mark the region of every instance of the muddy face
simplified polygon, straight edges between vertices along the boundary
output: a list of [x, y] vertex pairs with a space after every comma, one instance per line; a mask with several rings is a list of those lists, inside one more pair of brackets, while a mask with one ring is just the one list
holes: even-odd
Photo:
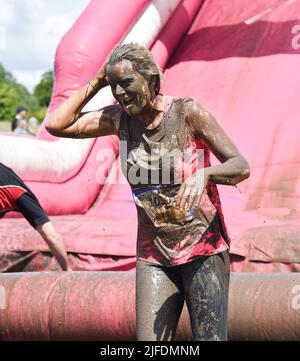
[[140, 117], [148, 111], [152, 109], [153, 98], [155, 97], [154, 91], [150, 87], [147, 80], [143, 76], [133, 69], [131, 62], [125, 59], [114, 65], [108, 65], [106, 70], [108, 83], [111, 87], [113, 95], [117, 101], [121, 104], [125, 111], [131, 116], [140, 116]]

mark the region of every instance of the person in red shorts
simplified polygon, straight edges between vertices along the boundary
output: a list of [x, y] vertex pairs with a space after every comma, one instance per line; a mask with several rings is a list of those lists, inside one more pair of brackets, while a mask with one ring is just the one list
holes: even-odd
[[63, 270], [68, 271], [68, 265], [66, 248], [61, 238], [57, 232], [34, 194], [17, 175], [13, 170], [1, 163], [0, 164], [0, 219], [8, 212], [11, 211], [21, 212], [25, 218], [35, 230], [39, 233], [46, 243], [62, 269]]

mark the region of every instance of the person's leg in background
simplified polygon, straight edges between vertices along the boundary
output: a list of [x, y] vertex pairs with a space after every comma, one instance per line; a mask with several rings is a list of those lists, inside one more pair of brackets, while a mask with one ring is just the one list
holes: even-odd
[[174, 270], [170, 268], [152, 265], [137, 259], [136, 280], [136, 297], [137, 341], [161, 341], [174, 340], [178, 323], [183, 306], [184, 300], [182, 292], [180, 290], [181, 287], [178, 283], [174, 274]]

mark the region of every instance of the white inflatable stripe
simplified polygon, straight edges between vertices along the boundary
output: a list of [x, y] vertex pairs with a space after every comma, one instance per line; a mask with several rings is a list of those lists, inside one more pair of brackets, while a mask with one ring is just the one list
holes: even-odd
[[125, 38], [122, 43], [137, 42], [146, 47], [149, 47], [169, 18], [174, 11], [177, 6], [180, 2], [180, 0], [154, 0], [148, 7]]
[[66, 180], [73, 175], [73, 170], [83, 163], [94, 139], [85, 139], [77, 140], [65, 138], [55, 142], [51, 142], [23, 137], [8, 137], [2, 136], [0, 139], [0, 161], [12, 169], [23, 179], [27, 181], [44, 181], [58, 183]]
[[[49, 142], [41, 140], [33, 140], [29, 138], [0, 136], [0, 161], [15, 170], [22, 179], [29, 181], [46, 181], [54, 183], [59, 183], [63, 182], [73, 175], [75, 169], [78, 169], [85, 159], [93, 141], [92, 139], [81, 140], [67, 139], [60, 139], [55, 142]], [[137, 42], [147, 47], [152, 43], [171, 15], [181, 0], [153, 0], [132, 28], [124, 39], [122, 43]], [[101, 108], [112, 103], [114, 99], [109, 86], [99, 92], [82, 110], [89, 111]]]

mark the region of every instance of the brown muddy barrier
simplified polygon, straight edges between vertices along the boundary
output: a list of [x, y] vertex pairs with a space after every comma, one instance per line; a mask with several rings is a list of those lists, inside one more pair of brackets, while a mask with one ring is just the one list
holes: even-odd
[[[135, 340], [135, 272], [52, 272], [50, 273], [22, 273], [0, 274], [0, 339], [5, 340]], [[300, 340], [300, 273], [232, 273], [230, 284], [229, 309], [229, 340]], [[178, 329], [178, 339], [187, 340], [191, 339], [191, 333], [186, 309], [184, 309]]]

